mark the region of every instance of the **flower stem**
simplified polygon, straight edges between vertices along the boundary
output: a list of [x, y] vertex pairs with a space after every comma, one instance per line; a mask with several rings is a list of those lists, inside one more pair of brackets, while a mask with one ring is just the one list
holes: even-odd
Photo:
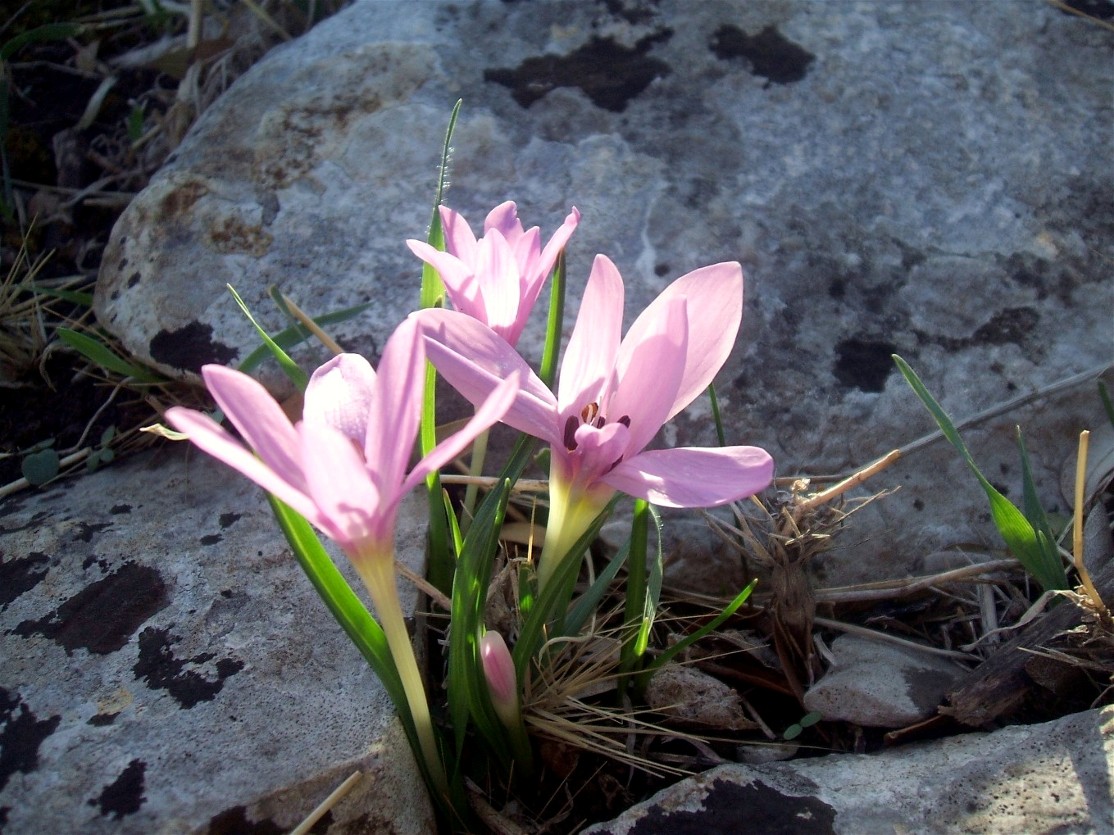
[[444, 798], [450, 798], [448, 780], [435, 738], [425, 688], [406, 626], [395, 580], [393, 554], [389, 553], [355, 561], [356, 566], [369, 592], [401, 680], [421, 747], [421, 754], [434, 789]]

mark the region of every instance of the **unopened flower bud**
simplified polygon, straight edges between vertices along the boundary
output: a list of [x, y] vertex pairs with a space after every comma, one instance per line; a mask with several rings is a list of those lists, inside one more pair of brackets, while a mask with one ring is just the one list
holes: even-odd
[[480, 657], [494, 708], [503, 723], [510, 728], [519, 722], [519, 706], [517, 680], [513, 659], [502, 635], [495, 631], [487, 631], [480, 640]]

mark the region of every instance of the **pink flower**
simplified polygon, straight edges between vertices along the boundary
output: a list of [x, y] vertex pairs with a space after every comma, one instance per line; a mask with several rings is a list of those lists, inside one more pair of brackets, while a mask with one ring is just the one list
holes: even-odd
[[729, 356], [742, 320], [743, 273], [738, 262], [722, 263], [698, 269], [673, 282], [636, 320], [622, 339], [624, 284], [614, 264], [601, 254], [595, 260], [561, 369], [555, 397], [507, 342], [475, 320], [449, 310], [424, 310], [414, 315], [426, 329], [428, 357], [452, 386], [473, 403], [481, 403], [502, 380], [517, 372], [524, 382], [502, 422], [551, 443], [550, 514], [539, 567], [539, 582], [543, 584], [617, 490], [667, 507], [700, 507], [721, 505], [763, 490], [772, 480], [773, 460], [763, 449], [747, 446], [645, 450], [662, 426], [705, 390]]
[[401, 680], [420, 741], [422, 754], [437, 784], [447, 791], [447, 781], [434, 736], [428, 704], [400, 605], [394, 570], [394, 529], [400, 501], [431, 472], [454, 458], [481, 432], [492, 426], [512, 403], [518, 380], [510, 379], [492, 389], [467, 425], [438, 445], [407, 474], [420, 418], [426, 362], [420, 331], [409, 319], [396, 329], [383, 350], [378, 375], [363, 357], [342, 353], [314, 371], [305, 392], [303, 419], [293, 425], [270, 394], [255, 379], [232, 369], [210, 364], [203, 368], [203, 377], [217, 404], [250, 447], [246, 447], [205, 414], [177, 406], [166, 411], [167, 420], [201, 449], [237, 470], [280, 499], [337, 542], [352, 561], [369, 591]]
[[477, 240], [461, 214], [442, 206], [440, 211], [445, 238], [446, 251], [442, 252], [421, 241], [407, 240], [410, 249], [439, 272], [449, 297], [456, 309], [486, 324], [513, 346], [517, 343], [546, 278], [552, 272], [558, 256], [578, 225], [580, 214], [574, 207], [560, 228], [542, 250], [538, 226], [525, 231], [518, 219], [515, 202], [507, 201], [494, 208], [485, 220], [483, 237]]
[[177, 406], [166, 411], [167, 420], [200, 448], [237, 470], [293, 508], [340, 545], [357, 563], [366, 555], [393, 552], [393, 534], [399, 502], [428, 474], [458, 455], [477, 434], [496, 422], [512, 401], [515, 382], [494, 389], [468, 425], [441, 443], [407, 474], [406, 470], [418, 428], [423, 392], [425, 354], [416, 323], [404, 322], [390, 338], [383, 352], [378, 375], [363, 357], [353, 354], [339, 354], [314, 372], [305, 391], [303, 419], [293, 425], [273, 398], [253, 377], [220, 365], [206, 365], [202, 372], [211, 394], [250, 449], [203, 413]]

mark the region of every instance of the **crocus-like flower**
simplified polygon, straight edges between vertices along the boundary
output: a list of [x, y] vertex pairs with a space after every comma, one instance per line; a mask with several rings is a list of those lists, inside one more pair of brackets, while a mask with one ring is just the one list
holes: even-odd
[[492, 388], [468, 424], [436, 447], [407, 474], [406, 470], [419, 426], [426, 358], [420, 332], [414, 321], [406, 321], [395, 331], [384, 348], [377, 375], [366, 359], [354, 354], [341, 354], [314, 371], [305, 392], [303, 419], [293, 425], [270, 394], [256, 381], [242, 372], [211, 364], [201, 371], [211, 394], [250, 449], [203, 413], [180, 407], [167, 409], [166, 419], [200, 448], [250, 478], [335, 540], [353, 563], [369, 591], [403, 683], [428, 766], [444, 782], [423, 687], [404, 622], [394, 574], [394, 531], [399, 502], [430, 472], [450, 461], [477, 435], [497, 421], [513, 401], [517, 380]]
[[484, 323], [513, 346], [517, 343], [546, 278], [552, 271], [559, 255], [579, 223], [580, 214], [574, 207], [563, 224], [542, 249], [538, 226], [525, 231], [518, 217], [515, 202], [507, 201], [494, 208], [485, 219], [483, 235], [478, 241], [462, 215], [444, 206], [440, 207], [446, 250], [442, 252], [424, 242], [408, 239], [407, 244], [413, 252], [436, 269], [444, 282], [449, 298], [456, 309]]
[[521, 373], [523, 384], [502, 422], [551, 443], [550, 514], [538, 570], [542, 588], [617, 490], [665, 507], [701, 507], [721, 505], [763, 490], [772, 480], [773, 460], [763, 449], [747, 446], [645, 450], [662, 425], [705, 390], [728, 357], [742, 321], [743, 275], [739, 263], [722, 263], [698, 269], [676, 280], [651, 303], [621, 339], [624, 285], [612, 261], [597, 255], [562, 363], [556, 397], [506, 341], [470, 317], [449, 310], [425, 310], [415, 314], [427, 332], [427, 354], [442, 375], [469, 401], [480, 404], [509, 375]]

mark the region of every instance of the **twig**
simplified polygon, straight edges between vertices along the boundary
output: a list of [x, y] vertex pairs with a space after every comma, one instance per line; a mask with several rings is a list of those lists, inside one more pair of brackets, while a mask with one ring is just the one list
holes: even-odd
[[[441, 484], [448, 484], [465, 485], [476, 484], [482, 487], [493, 488], [499, 483], [500, 479], [488, 476], [477, 476], [445, 474], [440, 477]], [[537, 479], [519, 479], [512, 487], [512, 492], [544, 492], [548, 490], [548, 481]]]
[[806, 513], [821, 505], [826, 503], [864, 482], [896, 461], [900, 456], [900, 450], [893, 450], [874, 462], [864, 467], [839, 483], [811, 496], [797, 504], [793, 508], [794, 518], [799, 519]]
[[928, 646], [856, 625], [819, 617], [815, 617], [813, 622], [818, 625], [891, 643], [899, 646], [966, 662], [976, 662], [980, 659], [958, 651], [941, 649]]
[[526, 831], [494, 809], [485, 799], [483, 790], [470, 779], [466, 779], [466, 783], [473, 808], [482, 821], [490, 830], [498, 835], [527, 835]]
[[[1035, 391], [1021, 395], [988, 408], [955, 423], [956, 431], [1004, 413], [1038, 399], [1056, 394], [1091, 380], [1103, 374], [1112, 367], [1110, 363], [1104, 363]], [[938, 430], [899, 448], [898, 452], [904, 457], [943, 438], [943, 432]]]
[[423, 577], [412, 570], [401, 561], [395, 560], [395, 566], [397, 571], [434, 602], [447, 611], [451, 611], [451, 599], [431, 584]]
[[335, 355], [343, 354], [345, 350], [322, 329], [286, 295], [280, 292], [280, 296], [292, 315], [326, 347]]
[[1090, 432], [1084, 429], [1079, 436], [1074, 501], [1073, 534], [1073, 547], [1074, 563], [1081, 582], [1096, 609], [1101, 610], [1105, 609], [1100, 596], [1092, 581], [1084, 561], [1084, 551], [1083, 538], [1086, 471]]
[[291, 835], [305, 835], [317, 822], [322, 817], [339, 801], [348, 794], [362, 775], [361, 771], [355, 771], [345, 780], [296, 827], [292, 830]]

